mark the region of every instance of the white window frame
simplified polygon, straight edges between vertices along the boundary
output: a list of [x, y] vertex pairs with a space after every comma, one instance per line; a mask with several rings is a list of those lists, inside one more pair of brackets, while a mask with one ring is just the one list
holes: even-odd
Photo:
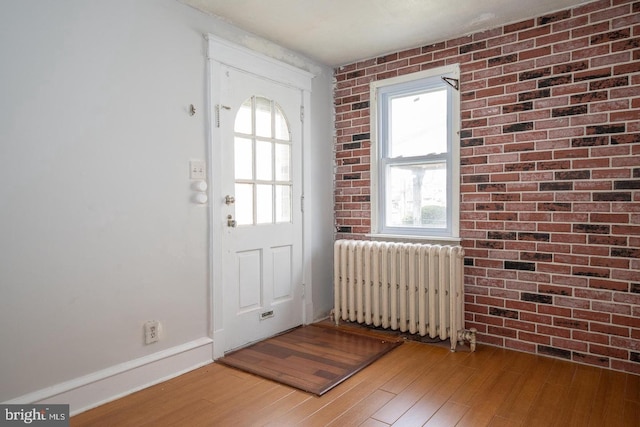
[[[373, 82], [370, 83], [371, 166], [371, 223], [372, 231], [369, 236], [375, 239], [395, 240], [397, 239], [441, 242], [448, 243], [459, 243], [460, 180], [460, 91], [442, 78], [450, 79], [449, 82], [459, 82], [460, 70], [458, 63], [424, 71]], [[447, 219], [448, 227], [444, 229], [424, 229], [413, 227], [386, 227], [385, 222], [384, 202], [385, 180], [384, 172], [385, 168], [386, 137], [386, 106], [382, 104], [391, 96], [423, 88], [433, 87], [441, 82], [447, 89], [449, 110], [448, 115], [449, 138], [447, 155], [443, 157], [447, 164], [447, 184], [450, 189], [447, 196]]]

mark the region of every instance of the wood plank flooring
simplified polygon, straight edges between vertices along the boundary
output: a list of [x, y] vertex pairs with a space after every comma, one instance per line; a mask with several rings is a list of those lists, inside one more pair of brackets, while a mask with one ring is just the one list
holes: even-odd
[[71, 418], [71, 426], [365, 426], [369, 427], [400, 426], [551, 426], [612, 427], [623, 426], [640, 427], [640, 375], [627, 374], [478, 344], [476, 353], [462, 352], [452, 353], [445, 347], [413, 342], [407, 342], [320, 397], [215, 363]]
[[217, 362], [318, 395], [321, 395], [359, 371], [388, 352], [400, 345], [403, 341], [390, 335], [383, 339], [359, 333], [353, 333], [333, 327], [324, 327], [317, 325], [302, 326], [228, 354]]

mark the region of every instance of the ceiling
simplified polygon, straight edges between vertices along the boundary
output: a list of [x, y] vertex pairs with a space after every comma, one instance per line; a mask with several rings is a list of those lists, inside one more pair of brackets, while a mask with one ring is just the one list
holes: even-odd
[[203, 12], [222, 19], [242, 29], [327, 65], [339, 66], [401, 50], [446, 40], [572, 7], [593, 0], [179, 0]]

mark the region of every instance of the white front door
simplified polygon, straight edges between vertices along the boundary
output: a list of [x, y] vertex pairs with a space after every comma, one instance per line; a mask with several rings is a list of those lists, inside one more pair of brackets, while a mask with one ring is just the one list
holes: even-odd
[[220, 128], [222, 165], [220, 188], [223, 196], [214, 202], [220, 204], [224, 229], [222, 236], [222, 283], [224, 335], [224, 352], [273, 335], [303, 323], [302, 248], [302, 158], [301, 91], [231, 67], [222, 66], [220, 102], [216, 107]]

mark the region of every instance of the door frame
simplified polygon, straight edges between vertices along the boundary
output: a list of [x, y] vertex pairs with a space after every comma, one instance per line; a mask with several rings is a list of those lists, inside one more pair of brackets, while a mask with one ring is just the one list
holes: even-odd
[[[224, 356], [225, 329], [223, 312], [222, 261], [222, 254], [225, 249], [222, 245], [222, 235], [226, 223], [221, 210], [223, 197], [220, 180], [221, 162], [221, 132], [217, 122], [217, 114], [223, 113], [215, 107], [221, 105], [220, 92], [222, 65], [232, 67], [301, 91], [302, 114], [304, 119], [302, 123], [302, 195], [303, 199], [302, 224], [302, 264], [303, 288], [302, 305], [303, 321], [306, 325], [312, 321], [313, 311], [310, 264], [310, 251], [311, 221], [306, 220], [311, 208], [309, 201], [304, 200], [305, 194], [310, 194], [310, 150], [308, 146], [311, 140], [311, 129], [309, 116], [313, 74], [213, 35], [206, 33], [207, 47], [207, 99], [208, 123], [207, 148], [209, 195], [209, 335], [213, 340], [213, 358], [217, 359]], [[254, 70], [260, 70], [258, 75]]]

